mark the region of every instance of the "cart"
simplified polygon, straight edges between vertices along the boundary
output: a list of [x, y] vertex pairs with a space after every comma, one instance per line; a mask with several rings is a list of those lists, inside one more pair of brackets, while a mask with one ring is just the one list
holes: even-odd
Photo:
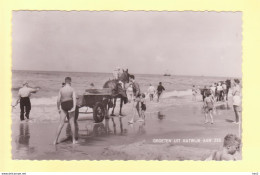
[[[105, 117], [108, 117], [108, 105], [112, 105], [110, 104], [112, 101], [112, 89], [108, 88], [105, 88], [101, 89], [86, 89], [84, 94], [78, 96], [77, 99], [77, 104], [75, 112], [75, 120], [77, 120], [80, 113], [88, 114], [93, 113], [93, 118], [96, 123], [98, 123], [102, 122]], [[89, 111], [84, 112], [79, 112], [79, 109], [82, 107], [88, 107], [93, 109], [93, 112], [87, 112]]]

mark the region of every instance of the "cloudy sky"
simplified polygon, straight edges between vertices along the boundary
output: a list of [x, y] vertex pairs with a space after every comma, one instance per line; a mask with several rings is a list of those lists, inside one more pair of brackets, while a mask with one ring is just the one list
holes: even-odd
[[48, 11], [13, 11], [12, 27], [12, 44], [13, 48], [12, 57], [13, 70], [35, 70], [58, 71], [101, 72], [112, 72], [116, 66], [128, 68], [131, 73], [156, 74], [163, 74], [167, 69], [171, 74], [182, 75], [227, 76], [242, 76], [241, 65], [242, 67], [242, 12], [235, 12], [145, 12], [141, 11], [137, 12], [107, 12], [109, 11], [98, 12], [80, 11], [82, 12]]

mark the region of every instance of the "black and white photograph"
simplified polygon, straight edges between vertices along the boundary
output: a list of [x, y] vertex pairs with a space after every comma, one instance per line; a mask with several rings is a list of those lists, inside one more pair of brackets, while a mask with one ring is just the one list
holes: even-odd
[[166, 160], [233, 161], [242, 160], [242, 57], [242, 12], [190, 11], [40, 11], [18, 10], [12, 12], [12, 107], [11, 118], [12, 141], [12, 160]]

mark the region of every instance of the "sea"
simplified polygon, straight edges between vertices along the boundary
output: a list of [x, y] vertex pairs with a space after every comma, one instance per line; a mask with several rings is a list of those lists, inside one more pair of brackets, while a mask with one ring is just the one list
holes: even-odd
[[[51, 105], [56, 104], [57, 94], [62, 85], [62, 82], [64, 82], [64, 78], [68, 76], [72, 78], [72, 85], [75, 90], [77, 94], [82, 94], [86, 89], [90, 88], [90, 84], [93, 83], [95, 88], [99, 89], [103, 87], [104, 83], [110, 79], [112, 79], [112, 73], [83, 72], [69, 72], [47, 71], [38, 71], [12, 70], [12, 92], [13, 100], [17, 98], [18, 94], [18, 91], [22, 86], [23, 81], [28, 81], [30, 87], [39, 87], [40, 89], [37, 93], [32, 95], [31, 98], [34, 102], [34, 105]], [[146, 93], [150, 84], [156, 87], [161, 81], [166, 90], [162, 98], [189, 96], [192, 94], [191, 88], [194, 84], [197, 88], [201, 88], [205, 86], [209, 86], [216, 82], [221, 81], [225, 81], [228, 77], [221, 77], [199, 76], [195, 76], [173, 75], [169, 76], [146, 74], [134, 74], [136, 82], [138, 82], [140, 86], [142, 92]]]
[[[122, 111], [124, 117], [119, 117], [119, 105], [116, 106], [114, 120], [105, 120], [100, 123], [94, 123], [92, 109], [86, 106], [79, 109], [79, 115], [76, 126], [79, 138], [79, 144], [75, 147], [71, 145], [71, 131], [70, 126], [67, 121], [65, 127], [62, 131], [59, 140], [61, 143], [54, 147], [52, 144], [55, 138], [55, 134], [59, 125], [60, 117], [56, 105], [58, 92], [61, 87], [65, 77], [70, 76], [72, 79], [72, 86], [78, 94], [84, 93], [85, 89], [89, 88], [92, 82], [96, 88], [102, 88], [104, 83], [108, 80], [112, 78], [112, 73], [68, 72], [40, 71], [16, 71], [12, 71], [12, 98], [14, 103], [18, 95], [18, 91], [21, 86], [23, 81], [28, 81], [30, 87], [39, 87], [40, 91], [30, 96], [32, 107], [30, 114], [30, 119], [23, 122], [20, 121], [20, 109], [19, 105], [12, 108], [12, 155], [13, 159], [45, 160], [103, 160], [110, 159], [103, 151], [109, 146], [128, 145], [134, 143], [139, 143], [146, 140], [153, 145], [152, 139], [161, 138], [223, 138], [226, 133], [238, 133], [238, 125], [231, 124], [234, 118], [234, 112], [228, 103], [217, 108], [214, 120], [216, 125], [204, 124], [204, 116], [202, 108], [203, 103], [200, 94], [196, 102], [192, 100], [192, 86], [194, 85], [202, 87], [211, 85], [212, 83], [226, 80], [226, 77], [186, 76], [173, 75], [169, 76], [141, 74], [135, 74], [136, 80], [139, 84], [142, 92], [147, 92], [149, 84], [156, 86], [161, 81], [166, 90], [162, 95], [160, 102], [146, 100], [147, 109], [145, 112], [145, 122], [141, 122], [137, 121], [133, 124], [129, 125], [128, 121], [134, 116], [133, 107], [132, 103], [124, 104]], [[224, 144], [222, 143], [217, 144], [212, 142], [207, 144], [188, 144], [189, 147], [198, 147], [215, 150]], [[109, 114], [112, 114], [110, 109]], [[116, 157], [117, 160], [121, 157]]]

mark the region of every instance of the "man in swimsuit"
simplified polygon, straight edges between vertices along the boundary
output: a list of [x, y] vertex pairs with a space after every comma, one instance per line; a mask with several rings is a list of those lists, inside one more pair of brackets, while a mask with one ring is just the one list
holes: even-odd
[[40, 89], [38, 88], [34, 89], [34, 88], [29, 87], [28, 82], [26, 81], [23, 82], [23, 86], [20, 90], [19, 88], [18, 96], [19, 95], [18, 99], [13, 107], [15, 107], [19, 102], [20, 100], [20, 111], [21, 109], [20, 116], [20, 120], [23, 121], [24, 119], [24, 108], [25, 110], [25, 115], [28, 120], [29, 118], [29, 114], [31, 109], [31, 105], [30, 98], [31, 93], [35, 93]]
[[56, 138], [54, 142], [54, 144], [57, 144], [58, 142], [58, 138], [60, 134], [65, 122], [66, 117], [67, 115], [69, 119], [69, 123], [71, 127], [73, 144], [77, 143], [76, 139], [75, 138], [76, 133], [75, 132], [75, 125], [74, 121], [76, 105], [76, 94], [74, 90], [71, 86], [71, 79], [70, 77], [66, 77], [65, 80], [65, 86], [60, 89], [58, 96], [57, 103], [57, 107], [60, 114], [60, 123], [58, 129]]

